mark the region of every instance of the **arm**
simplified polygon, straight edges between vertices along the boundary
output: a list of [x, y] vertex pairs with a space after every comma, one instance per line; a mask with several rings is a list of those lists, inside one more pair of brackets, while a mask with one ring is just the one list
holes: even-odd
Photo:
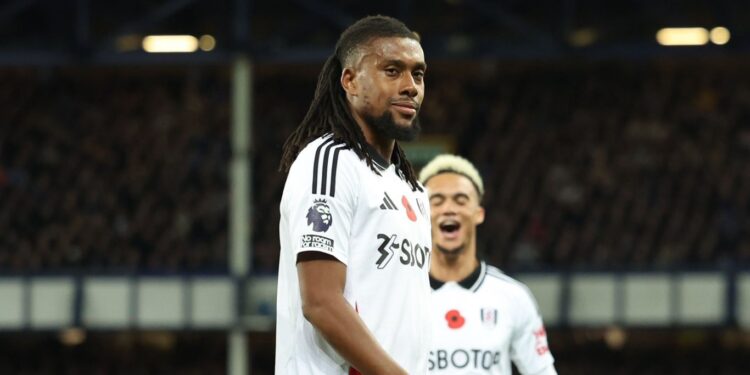
[[533, 296], [526, 286], [519, 283], [516, 291], [514, 311], [516, 315], [516, 321], [510, 351], [511, 359], [522, 374], [527, 375], [557, 375], [554, 366], [554, 360], [549, 349], [546, 331]]
[[303, 313], [306, 318], [335, 350], [355, 368], [365, 375], [390, 374], [407, 374], [404, 370], [391, 358], [379, 344], [355, 311], [343, 296], [347, 266], [328, 255], [316, 252], [303, 252], [298, 255], [297, 270], [299, 277]]

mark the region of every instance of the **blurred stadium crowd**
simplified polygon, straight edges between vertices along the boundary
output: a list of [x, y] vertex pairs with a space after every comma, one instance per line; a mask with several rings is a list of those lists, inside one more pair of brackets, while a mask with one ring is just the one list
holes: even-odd
[[[565, 64], [436, 63], [431, 68], [421, 119], [424, 134], [454, 139], [455, 151], [475, 161], [484, 174], [488, 188], [484, 203], [490, 215], [480, 230], [480, 248], [487, 260], [506, 269], [581, 267], [585, 268], [699, 266], [750, 262], [750, 222], [747, 217], [750, 190], [750, 74], [740, 60]], [[0, 271], [13, 273], [82, 270], [92, 272], [217, 272], [226, 271], [229, 138], [229, 79], [226, 70], [202, 68], [121, 69], [34, 69], [2, 70], [0, 122], [13, 125], [0, 127]], [[314, 89], [316, 66], [262, 66], [257, 69], [253, 126], [253, 214], [254, 270], [276, 273], [278, 258], [278, 202], [285, 177], [276, 171], [282, 142], [303, 116]]]
[[11, 70], [1, 72], [0, 101], [3, 105], [0, 132], [0, 233], [0, 272], [113, 271], [136, 272], [205, 271], [226, 270], [228, 123], [226, 81], [206, 78], [148, 72], [107, 70], [94, 72], [74, 70]]

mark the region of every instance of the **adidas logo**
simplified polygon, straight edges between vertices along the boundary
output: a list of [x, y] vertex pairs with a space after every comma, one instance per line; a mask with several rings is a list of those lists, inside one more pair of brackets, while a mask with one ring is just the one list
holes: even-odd
[[380, 209], [385, 210], [398, 210], [398, 209], [391, 199], [388, 194], [384, 192], [384, 195], [383, 202], [380, 206]]

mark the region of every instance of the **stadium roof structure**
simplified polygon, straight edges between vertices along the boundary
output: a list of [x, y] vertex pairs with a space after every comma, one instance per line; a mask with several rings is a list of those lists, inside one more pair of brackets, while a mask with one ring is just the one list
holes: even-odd
[[[432, 58], [494, 58], [525, 59], [569, 57], [634, 58], [665, 55], [678, 56], [735, 55], [750, 52], [750, 2], [726, 0], [661, 1], [655, 0], [532, 0], [385, 0], [377, 1], [337, 0], [120, 0], [104, 1], [82, 0], [6, 0], [0, 4], [0, 65], [17, 65], [87, 63], [108, 63], [117, 64], [182, 61], [194, 63], [227, 61], [240, 52], [258, 61], [319, 61], [329, 54], [340, 32], [353, 21], [367, 14], [387, 14], [401, 19], [422, 35], [426, 53]], [[663, 27], [689, 27], [710, 29], [722, 25], [732, 33], [728, 44], [677, 48], [660, 46], [655, 39], [656, 32]], [[144, 36], [165, 34], [212, 35], [217, 43], [215, 49], [188, 54], [147, 54], [140, 46]]]

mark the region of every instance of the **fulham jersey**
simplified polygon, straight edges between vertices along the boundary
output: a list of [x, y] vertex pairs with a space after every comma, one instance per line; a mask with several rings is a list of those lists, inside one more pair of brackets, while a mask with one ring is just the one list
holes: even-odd
[[390, 164], [371, 150], [371, 155], [380, 174], [376, 173], [347, 146], [334, 141], [329, 134], [309, 143], [300, 153], [291, 168], [286, 181], [280, 206], [280, 239], [281, 249], [278, 282], [275, 374], [349, 374], [350, 367], [303, 316], [296, 262], [299, 252], [314, 251], [331, 255], [347, 266], [344, 296], [388, 354], [410, 374], [425, 374], [427, 370], [427, 356], [430, 344], [429, 303], [430, 294], [429, 275], [431, 241], [429, 205], [425, 191], [413, 191], [394, 164]]
[[548, 347], [545, 329], [531, 292], [521, 283], [509, 277], [496, 268], [482, 263], [468, 278], [459, 282], [442, 282], [431, 278], [433, 313], [433, 345], [430, 350], [428, 367], [431, 373], [439, 374], [494, 375], [512, 375], [511, 360], [522, 374], [555, 373], [553, 366], [554, 361]]

